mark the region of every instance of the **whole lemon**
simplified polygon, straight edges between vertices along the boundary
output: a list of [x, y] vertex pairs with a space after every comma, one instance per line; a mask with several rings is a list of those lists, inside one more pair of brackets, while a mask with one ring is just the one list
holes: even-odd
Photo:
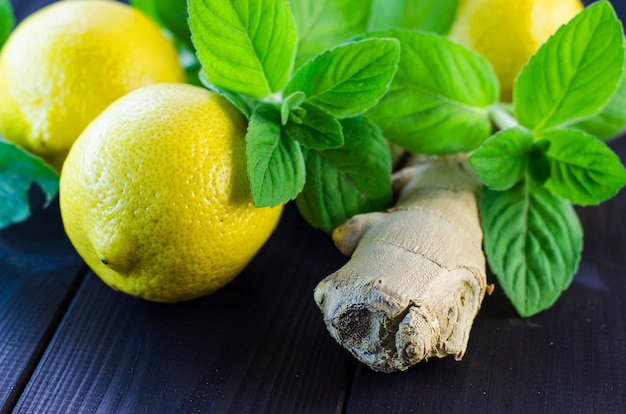
[[521, 68], [544, 42], [563, 24], [567, 23], [584, 7], [580, 0], [460, 0], [456, 16], [449, 33], [450, 38], [485, 56], [493, 66], [501, 84], [501, 101], [511, 102], [513, 84]]
[[132, 295], [154, 301], [169, 302], [188, 300], [211, 293], [233, 279], [249, 262], [270, 236], [280, 219], [282, 207], [258, 208], [253, 205], [248, 177], [245, 150], [246, 119], [228, 100], [206, 89], [186, 84], [154, 84], [131, 92], [112, 104], [88, 126], [72, 147], [61, 172], [60, 187], [60, 207], [65, 230], [76, 249], [93, 271], [112, 287]]
[[77, 0], [56, 2], [37, 11], [22, 21], [10, 36], [0, 55], [0, 133], [13, 142], [42, 157], [59, 170], [69, 148], [88, 123], [111, 103], [131, 90], [154, 82], [180, 82], [185, 80], [175, 47], [154, 22], [137, 10], [127, 5], [113, 1], [99, 0]]

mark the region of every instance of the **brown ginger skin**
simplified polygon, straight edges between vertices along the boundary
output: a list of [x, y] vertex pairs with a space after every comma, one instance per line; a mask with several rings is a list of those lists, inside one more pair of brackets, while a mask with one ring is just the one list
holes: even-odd
[[337, 228], [332, 235], [340, 252], [353, 256], [343, 267], [320, 282], [314, 292], [315, 300], [322, 312], [326, 326], [333, 337], [359, 360], [374, 370], [388, 372], [404, 370], [424, 359], [452, 355], [458, 360], [464, 355], [473, 321], [479, 309], [487, 289], [485, 259], [482, 249], [482, 233], [478, 217], [477, 200], [481, 185], [464, 156], [450, 156], [426, 160], [401, 170], [396, 177], [402, 188], [397, 203], [387, 211], [355, 216]]

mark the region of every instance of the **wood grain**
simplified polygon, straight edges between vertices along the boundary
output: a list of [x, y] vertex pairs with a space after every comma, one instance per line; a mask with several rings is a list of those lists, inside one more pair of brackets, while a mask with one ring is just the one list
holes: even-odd
[[47, 209], [38, 209], [29, 221], [10, 227], [0, 232], [0, 412], [8, 411], [14, 405], [33, 371], [56, 328], [79, 281], [85, 273], [85, 268], [64, 234], [60, 220], [57, 201], [55, 200]]
[[234, 282], [212, 296], [186, 303], [167, 305], [137, 300], [111, 290], [91, 273], [79, 291], [67, 315], [18, 405], [18, 409], [27, 412], [62, 413], [69, 412], [299, 412], [341, 412], [355, 362], [328, 336], [312, 297], [313, 287], [322, 275], [341, 265], [346, 259], [332, 248], [328, 236], [308, 227], [290, 205], [276, 232], [251, 265]]

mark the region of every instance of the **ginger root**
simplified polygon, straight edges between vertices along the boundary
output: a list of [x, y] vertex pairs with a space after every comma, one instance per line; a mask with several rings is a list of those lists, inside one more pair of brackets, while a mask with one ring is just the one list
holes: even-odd
[[323, 315], [325, 324], [333, 337], [359, 360], [374, 370], [388, 372], [404, 370], [424, 359], [452, 355], [459, 361], [465, 353], [472, 324], [487, 290], [485, 258], [482, 249], [482, 232], [479, 221], [477, 201], [481, 185], [464, 156], [456, 155], [423, 160], [399, 171], [393, 179], [402, 187], [396, 204], [387, 211], [357, 215], [334, 230], [333, 238], [338, 249], [351, 258], [343, 267], [320, 282], [315, 289], [314, 298]]

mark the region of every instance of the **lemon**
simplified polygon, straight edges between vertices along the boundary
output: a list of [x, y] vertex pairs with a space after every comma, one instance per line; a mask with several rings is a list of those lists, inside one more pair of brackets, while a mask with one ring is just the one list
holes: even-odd
[[65, 230], [77, 251], [91, 268], [105, 283], [118, 290], [153, 301], [172, 302], [187, 300], [212, 293], [238, 275], [272, 234], [281, 216], [282, 205], [274, 208], [258, 208], [253, 205], [248, 177], [245, 150], [246, 119], [228, 100], [205, 89], [191, 85], [166, 83], [147, 86], [131, 92], [112, 104], [88, 126], [72, 147], [61, 172], [60, 187], [60, 207]]
[[450, 38], [485, 56], [492, 64], [501, 84], [501, 101], [511, 102], [513, 82], [522, 67], [551, 34], [574, 17], [584, 7], [580, 0], [461, 0], [449, 34]]
[[88, 123], [111, 103], [131, 90], [154, 82], [179, 82], [185, 79], [175, 48], [154, 22], [137, 10], [127, 5], [112, 1], [100, 0], [58, 1], [30, 15], [13, 32], [2, 50], [0, 57], [0, 133], [13, 142], [42, 157], [59, 170], [69, 148]]

